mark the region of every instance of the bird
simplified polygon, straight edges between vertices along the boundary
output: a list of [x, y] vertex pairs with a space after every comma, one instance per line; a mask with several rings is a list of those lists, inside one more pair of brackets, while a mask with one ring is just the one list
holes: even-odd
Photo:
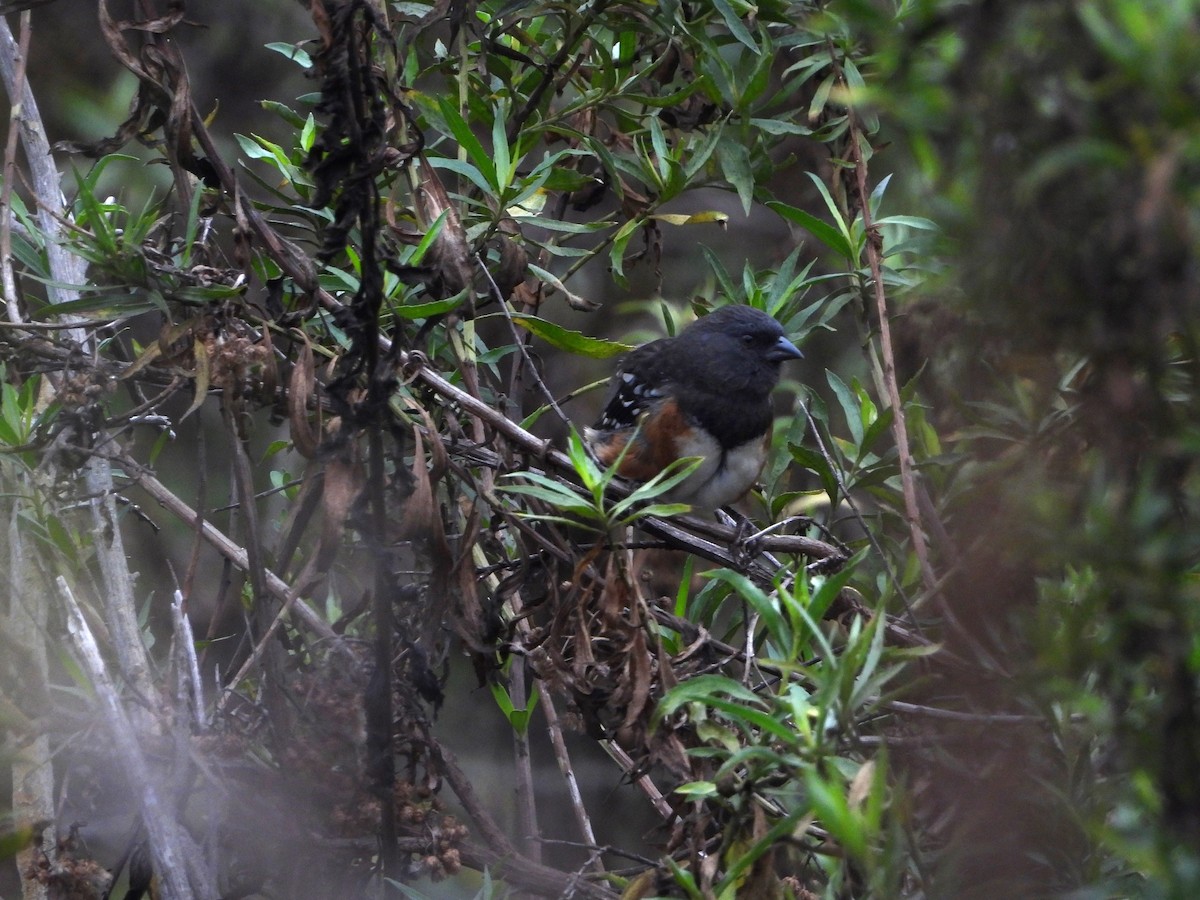
[[609, 394], [598, 420], [584, 431], [584, 439], [598, 462], [608, 468], [619, 462], [617, 474], [636, 482], [647, 482], [677, 460], [696, 456], [701, 460], [694, 472], [664, 495], [667, 501], [689, 504], [695, 511], [714, 511], [739, 500], [751, 489], [765, 464], [773, 419], [770, 394], [779, 381], [782, 362], [804, 356], [771, 315], [750, 306], [732, 304], [720, 307], [692, 323], [675, 336], [655, 340], [633, 350], [621, 360], [611, 380]]

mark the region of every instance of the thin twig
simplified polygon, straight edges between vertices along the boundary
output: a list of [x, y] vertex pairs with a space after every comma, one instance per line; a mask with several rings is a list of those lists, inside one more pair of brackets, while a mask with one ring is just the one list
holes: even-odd
[[[21, 509], [31, 501], [15, 493], [0, 505], [6, 515], [7, 546], [0, 547], [0, 563], [5, 569], [5, 587], [9, 596], [8, 613], [3, 622], [6, 641], [22, 648], [25, 659], [18, 665], [23, 681], [34, 688], [34, 708], [39, 708], [47, 698], [49, 675], [47, 647], [47, 629], [49, 618], [48, 578], [34, 558], [25, 527], [27, 511]], [[9, 725], [12, 734], [28, 734], [19, 753], [13, 754], [11, 765], [12, 791], [11, 813], [16, 821], [29, 823], [36, 829], [29, 844], [18, 851], [15, 860], [20, 872], [28, 871], [38, 863], [41, 853], [54, 864], [57, 860], [58, 844], [55, 822], [54, 760], [49, 733], [30, 722], [28, 729]], [[23, 900], [49, 900], [49, 886], [35, 884], [27, 878], [22, 885]]]
[[888, 306], [881, 261], [881, 237], [872, 219], [867, 165], [860, 142], [864, 138], [856, 113], [849, 110], [849, 148], [855, 171], [860, 208], [866, 239], [866, 249], [878, 322], [884, 379], [889, 405], [893, 412], [892, 429], [897, 451], [907, 522], [926, 589], [932, 591], [936, 580], [929, 558], [916, 491], [917, 474], [914, 469], [907, 432], [906, 417], [898, 385]]
[[548, 731], [557, 764], [566, 784], [569, 799], [582, 837], [586, 845], [593, 849], [588, 865], [598, 872], [604, 872], [604, 867], [601, 855], [602, 851], [597, 848], [595, 834], [573, 768], [561, 725], [553, 699], [548, 690], [542, 690], [541, 705], [546, 719]]
[[[84, 282], [86, 263], [59, 240], [62, 225], [60, 216], [64, 203], [57, 171], [37, 104], [28, 82], [23, 78], [24, 50], [14, 39], [6, 21], [0, 18], [0, 73], [12, 105], [20, 107], [21, 115], [15, 118], [28, 166], [37, 214], [45, 239], [45, 250], [53, 282], [47, 285], [47, 294], [52, 306], [78, 299], [78, 291], [67, 286]], [[135, 690], [144, 695], [151, 693], [148, 660], [138, 624], [132, 577], [116, 511], [111, 469], [104, 459], [92, 455], [83, 466], [83, 494], [88, 497], [95, 537], [94, 546], [104, 583], [103, 598], [106, 619], [124, 676]], [[68, 330], [63, 336], [74, 342], [81, 351], [95, 353], [94, 336], [82, 327]], [[66, 322], [79, 322], [78, 317], [67, 316]]]
[[953, 721], [988, 725], [993, 724], [1028, 724], [1047, 727], [1047, 717], [1041, 715], [1008, 713], [974, 713], [933, 707], [901, 701], [894, 700], [883, 703], [883, 708], [903, 713]]
[[459, 765], [455, 756], [450, 750], [430, 736], [430, 750], [437, 757], [439, 770], [445, 778], [491, 850], [502, 857], [517, 859], [520, 855], [479, 799], [471, 782]]
[[[324, 619], [303, 601], [293, 595], [293, 589], [270, 569], [263, 569], [264, 587], [267, 592], [282, 602], [284, 607], [279, 615], [291, 612], [318, 637], [332, 642], [341, 647], [343, 640]], [[195, 511], [133, 459], [123, 454], [111, 458], [112, 462], [119, 466], [131, 480], [137, 484], [153, 498], [184, 522], [194, 527], [200, 518]], [[205, 519], [200, 525], [203, 538], [226, 559], [242, 571], [247, 571], [249, 564], [247, 552]]]
[[[528, 332], [523, 335], [519, 332], [508, 307], [508, 303], [481, 257], [477, 255], [476, 259], [487, 280], [510, 329], [515, 345], [519, 348], [522, 367], [530, 372], [536, 384], [546, 399], [548, 405], [555, 413], [563, 424], [569, 428], [572, 423], [560, 407], [556, 399], [542, 378], [530, 355], [527, 340]], [[518, 381], [518, 376], [514, 372], [514, 383]], [[510, 395], [510, 400], [516, 401]]]
[[633, 778], [638, 786], [650, 800], [655, 809], [664, 820], [670, 822], [676, 819], [677, 815], [665, 797], [647, 774], [636, 774], [639, 770], [638, 766], [625, 750], [612, 740], [601, 740], [600, 744], [609, 756], [617, 763], [627, 776]]
[[[516, 776], [518, 834], [526, 855], [536, 862], [542, 863], [542, 850], [536, 803], [535, 779], [532, 761], [528, 727], [518, 728], [512, 727]], [[508, 689], [511, 700], [515, 709], [528, 709], [530, 692], [526, 677], [525, 660], [514, 656], [509, 667]]]
[[[542, 846], [537, 814], [535, 785], [528, 733], [528, 722], [523, 729], [513, 728], [513, 735], [515, 759], [515, 782], [518, 832], [531, 859], [540, 863], [542, 859]], [[528, 708], [529, 693], [523, 659], [514, 657], [510, 664], [508, 689], [511, 702], [516, 709]], [[513, 615], [517, 620], [517, 628], [526, 635], [529, 629], [528, 623], [521, 615], [523, 607], [519, 591], [513, 593], [508, 602]], [[471, 552], [478, 568], [487, 562], [482, 546], [476, 542]], [[493, 595], [499, 590], [499, 581], [494, 573], [489, 573], [484, 577], [489, 590]]]

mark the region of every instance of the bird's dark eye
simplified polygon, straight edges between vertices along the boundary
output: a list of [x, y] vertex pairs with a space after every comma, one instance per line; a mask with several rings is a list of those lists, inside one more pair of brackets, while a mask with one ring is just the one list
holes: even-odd
[[742, 342], [747, 345], [752, 345], [754, 342], [754, 335], [747, 333], [741, 336]]

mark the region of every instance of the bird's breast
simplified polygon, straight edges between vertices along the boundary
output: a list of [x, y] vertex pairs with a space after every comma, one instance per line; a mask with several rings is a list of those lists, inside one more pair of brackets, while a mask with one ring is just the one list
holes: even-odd
[[767, 443], [761, 436], [729, 449], [723, 449], [716, 440], [700, 429], [693, 429], [676, 444], [679, 457], [700, 457], [702, 461], [687, 479], [670, 492], [668, 499], [689, 504], [701, 510], [714, 510], [738, 500], [751, 489], [759, 475], [766, 460]]

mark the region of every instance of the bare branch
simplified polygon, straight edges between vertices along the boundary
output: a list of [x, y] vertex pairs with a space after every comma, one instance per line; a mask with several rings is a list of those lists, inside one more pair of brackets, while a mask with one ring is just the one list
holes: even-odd
[[937, 580], [930, 562], [916, 491], [917, 474], [914, 468], [909, 444], [905, 414], [897, 379], [890, 319], [882, 268], [881, 239], [871, 213], [867, 165], [860, 142], [863, 138], [857, 116], [850, 112], [849, 150], [853, 163], [864, 230], [867, 236], [866, 248], [880, 337], [884, 381], [889, 405], [893, 412], [892, 430], [896, 446], [907, 521], [915, 553], [917, 557], [926, 589], [933, 592]]
[[89, 676], [104, 713], [104, 721], [117, 752], [115, 757], [124, 768], [127, 781], [138, 793], [140, 813], [148, 833], [157, 871], [166, 900], [191, 900], [195, 897], [217, 897], [216, 886], [204, 863], [200, 849], [160, 798], [157, 782], [143, 754], [139, 732], [134, 726], [118, 693], [85, 617], [65, 578], [60, 575], [55, 582], [67, 615], [69, 636], [80, 663]]
[[[292, 610], [301, 622], [318, 637], [332, 642], [339, 647], [343, 640], [322, 617], [294, 595], [293, 590], [275, 573], [264, 569], [264, 585], [267, 592], [285, 604], [279, 615]], [[135, 461], [124, 455], [119, 455], [112, 460], [136, 483], [158, 502], [183, 521], [194, 527], [200, 518], [193, 509]], [[205, 519], [201, 525], [201, 534], [210, 545], [241, 570], [247, 571], [250, 566], [247, 551], [233, 542]]]

